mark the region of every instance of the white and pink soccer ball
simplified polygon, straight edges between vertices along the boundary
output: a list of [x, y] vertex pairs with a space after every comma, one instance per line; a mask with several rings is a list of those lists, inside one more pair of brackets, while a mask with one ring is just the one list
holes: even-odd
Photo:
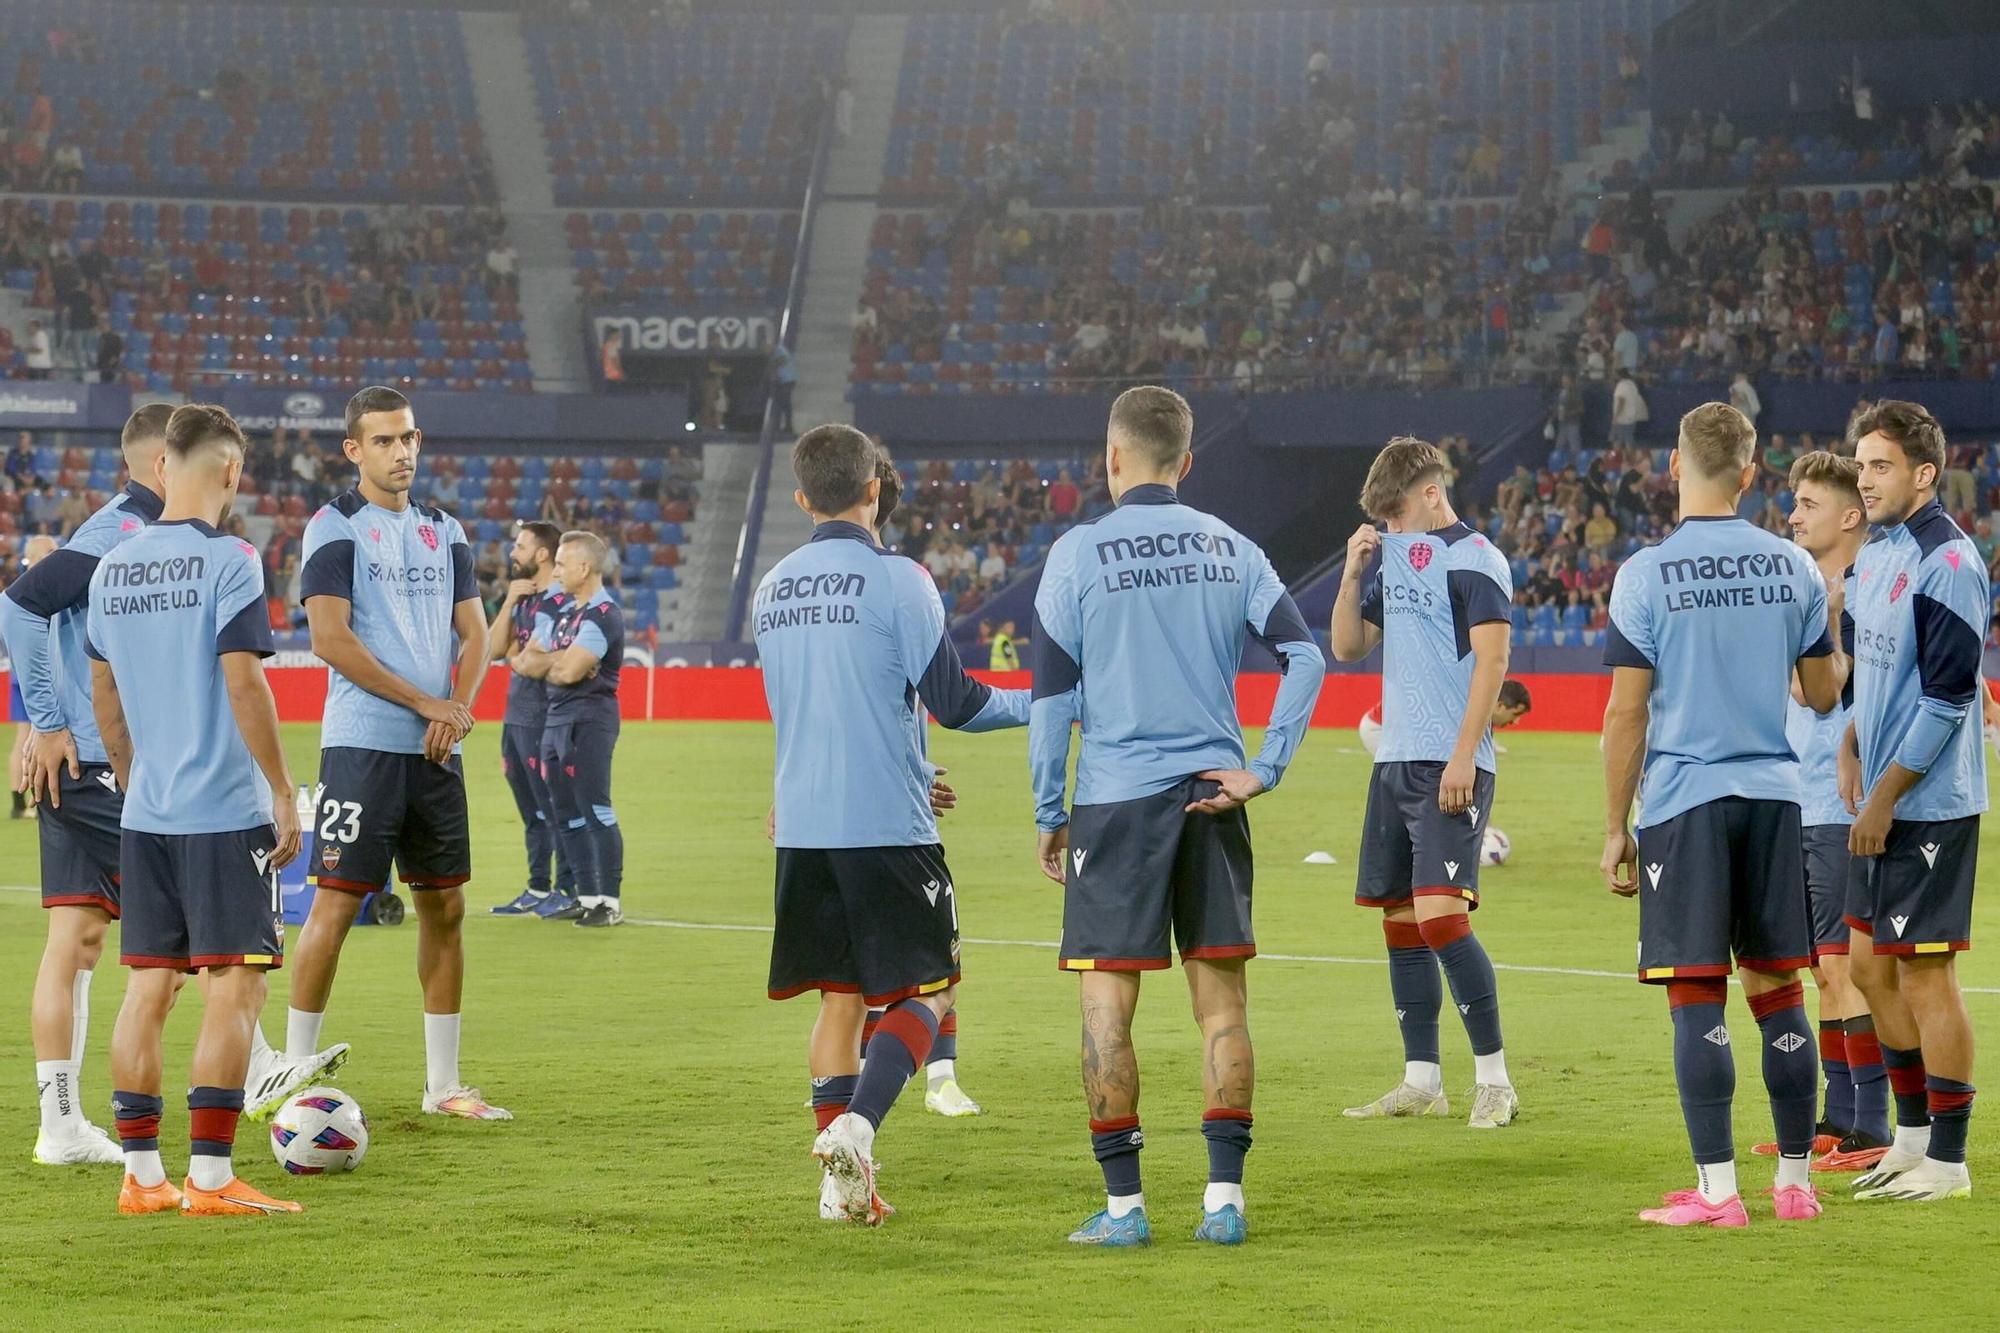
[[1379, 746], [1382, 729], [1382, 706], [1378, 702], [1362, 716], [1357, 727], [1360, 742], [1364, 751], [1371, 755], [1375, 754]]
[[1511, 855], [1511, 841], [1505, 833], [1497, 828], [1489, 827], [1483, 835], [1480, 862], [1482, 866], [1493, 867], [1505, 864]]
[[369, 1144], [369, 1127], [364, 1113], [354, 1098], [336, 1088], [322, 1086], [305, 1090], [288, 1100], [272, 1119], [269, 1138], [275, 1159], [289, 1174], [311, 1175], [354, 1170], [360, 1165]]

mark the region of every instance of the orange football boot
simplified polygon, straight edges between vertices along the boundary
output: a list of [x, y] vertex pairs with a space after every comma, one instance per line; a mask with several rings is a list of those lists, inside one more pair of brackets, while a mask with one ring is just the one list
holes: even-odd
[[158, 1184], [150, 1187], [139, 1185], [131, 1174], [126, 1173], [118, 1200], [118, 1212], [127, 1215], [138, 1215], [179, 1210], [185, 1205], [181, 1192], [164, 1179]]
[[260, 1215], [287, 1213], [302, 1213], [304, 1209], [301, 1203], [274, 1199], [234, 1177], [220, 1189], [211, 1191], [198, 1188], [190, 1177], [185, 1184], [182, 1211], [189, 1216]]

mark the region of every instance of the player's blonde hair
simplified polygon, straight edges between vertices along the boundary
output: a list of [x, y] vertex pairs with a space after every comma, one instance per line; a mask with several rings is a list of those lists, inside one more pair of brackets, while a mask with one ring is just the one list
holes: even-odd
[[1845, 508], [1864, 509], [1858, 486], [1860, 467], [1856, 460], [1827, 451], [1816, 451], [1801, 456], [1794, 462], [1789, 477], [1789, 485], [1795, 490], [1803, 483], [1814, 483], [1832, 491]]
[[1370, 518], [1383, 521], [1395, 520], [1402, 514], [1409, 491], [1418, 485], [1442, 481], [1447, 467], [1446, 456], [1434, 444], [1412, 437], [1395, 437], [1387, 443], [1370, 466], [1361, 491], [1361, 506]]
[[1719, 480], [1739, 473], [1751, 464], [1756, 446], [1756, 429], [1743, 413], [1727, 403], [1709, 401], [1683, 415], [1679, 424], [1678, 446], [1683, 463], [1704, 479]]
[[574, 545], [583, 549], [590, 561], [594, 571], [601, 577], [608, 573], [609, 561], [609, 546], [599, 535], [587, 530], [571, 530], [562, 534], [561, 545], [566, 546]]

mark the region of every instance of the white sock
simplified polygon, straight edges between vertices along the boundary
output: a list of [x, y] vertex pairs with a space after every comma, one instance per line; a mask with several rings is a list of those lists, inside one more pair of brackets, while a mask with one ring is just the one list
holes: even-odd
[[1781, 1155], [1778, 1162], [1775, 1183], [1776, 1189], [1809, 1186], [1809, 1158], [1805, 1154], [1795, 1157]]
[[79, 969], [74, 973], [72, 987], [72, 1000], [73, 1004], [71, 1062], [80, 1064], [84, 1057], [89, 1017], [89, 996], [93, 972], [89, 969]]
[[84, 1119], [78, 1101], [79, 1060], [36, 1061], [35, 1069], [39, 1092], [42, 1134], [68, 1134], [80, 1132]]
[[926, 1080], [928, 1085], [935, 1085], [955, 1078], [955, 1059], [940, 1059], [930, 1062], [926, 1067]]
[[1405, 1083], [1412, 1088], [1435, 1095], [1442, 1091], [1442, 1075], [1441, 1064], [1435, 1062], [1407, 1061], [1405, 1068]]
[[310, 1012], [288, 1007], [286, 1059], [294, 1062], [306, 1060], [317, 1052], [324, 1019], [324, 1012]]
[[231, 1157], [206, 1154], [195, 1154], [190, 1156], [189, 1177], [196, 1188], [207, 1190], [218, 1190], [227, 1185], [234, 1175]]
[[1227, 1205], [1234, 1205], [1240, 1213], [1245, 1212], [1243, 1189], [1241, 1183], [1215, 1182], [1211, 1181], [1206, 1186], [1204, 1195], [1203, 1206], [1205, 1212], [1212, 1213]]
[[1931, 1127], [1927, 1125], [1912, 1127], [1899, 1125], [1894, 1129], [1893, 1150], [1900, 1153], [1906, 1153], [1920, 1157], [1928, 1154], [1931, 1137]]
[[160, 1153], [156, 1150], [127, 1150], [124, 1154], [127, 1173], [142, 1187], [156, 1186], [164, 1182], [166, 1178]]
[[1504, 1050], [1498, 1050], [1486, 1055], [1475, 1055], [1475, 1083], [1506, 1087], [1511, 1087], [1504, 1056]]
[[250, 1060], [250, 1067], [254, 1069], [262, 1063], [271, 1059], [274, 1053], [268, 1041], [259, 1018], [253, 1026]]
[[1734, 1160], [1711, 1164], [1697, 1164], [1698, 1178], [1698, 1190], [1703, 1200], [1711, 1204], [1718, 1204], [1737, 1194], [1736, 1168]]
[[459, 1084], [459, 1056], [461, 1025], [461, 1015], [424, 1013], [424, 1024], [426, 1051], [427, 1090], [438, 1095]]
[[1136, 1210], [1142, 1210], [1144, 1206], [1143, 1192], [1125, 1196], [1117, 1196], [1107, 1195], [1107, 1211], [1112, 1219], [1121, 1219]]

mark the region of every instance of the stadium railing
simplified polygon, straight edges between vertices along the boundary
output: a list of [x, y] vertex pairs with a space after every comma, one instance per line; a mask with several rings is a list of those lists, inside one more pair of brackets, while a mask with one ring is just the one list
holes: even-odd
[[[736, 547], [725, 626], [727, 639], [740, 640], [745, 625], [775, 451], [777, 408], [775, 400], [766, 399], [759, 442], [759, 457]], [[777, 331], [777, 340], [787, 346], [796, 346], [795, 326], [803, 296], [807, 262], [824, 185], [824, 177], [833, 137], [833, 116], [830, 108], [823, 110], [817, 127], [811, 168], [800, 207], [800, 225]]]

